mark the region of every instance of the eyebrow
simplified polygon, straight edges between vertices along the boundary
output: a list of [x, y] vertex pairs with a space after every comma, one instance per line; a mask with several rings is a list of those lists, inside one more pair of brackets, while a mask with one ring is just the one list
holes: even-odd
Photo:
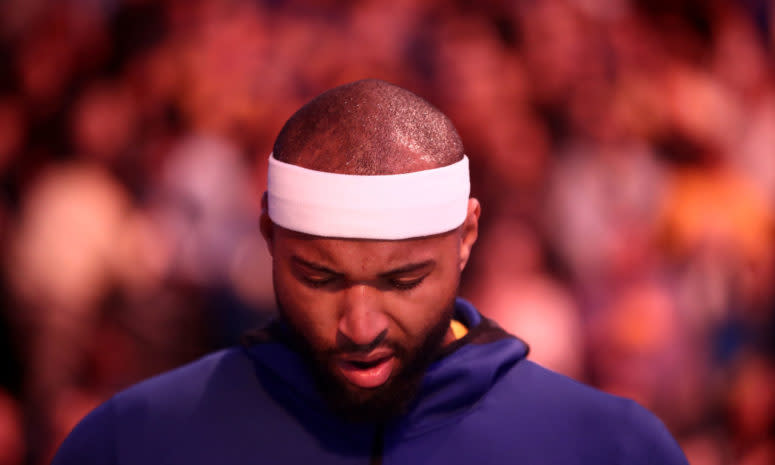
[[[428, 267], [433, 267], [437, 263], [432, 258], [418, 263], [410, 263], [379, 274], [380, 277], [387, 277], [399, 274], [408, 273]], [[330, 269], [322, 265], [311, 262], [293, 254], [291, 260], [299, 264], [317, 271], [338, 276], [343, 276], [344, 274]]]
[[291, 258], [292, 261], [304, 266], [312, 269], [316, 271], [339, 276], [342, 276], [342, 273], [339, 273], [319, 264], [313, 263], [299, 257], [294, 254]]
[[413, 272], [427, 267], [432, 267], [436, 264], [435, 260], [430, 259], [422, 262], [406, 264], [399, 267], [380, 274], [381, 277], [388, 277], [394, 275]]

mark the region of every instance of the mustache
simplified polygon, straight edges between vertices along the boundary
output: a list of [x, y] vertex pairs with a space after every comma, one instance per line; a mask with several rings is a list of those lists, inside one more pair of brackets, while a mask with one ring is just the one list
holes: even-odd
[[[387, 338], [388, 329], [385, 329], [370, 342], [369, 343], [361, 344], [356, 343], [342, 333], [338, 333], [336, 338], [337, 345], [336, 349], [329, 351], [333, 354], [340, 354], [345, 353], [350, 354], [354, 354], [358, 353], [367, 354], [371, 352], [384, 343]], [[393, 346], [388, 343], [387, 345]]]

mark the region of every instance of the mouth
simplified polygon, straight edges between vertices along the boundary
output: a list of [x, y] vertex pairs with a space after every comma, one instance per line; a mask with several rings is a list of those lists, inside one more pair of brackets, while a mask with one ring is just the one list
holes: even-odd
[[351, 383], [362, 388], [375, 388], [380, 386], [387, 381], [395, 368], [396, 358], [391, 352], [384, 354], [374, 354], [366, 357], [350, 356], [344, 356], [337, 361], [337, 368], [344, 377]]

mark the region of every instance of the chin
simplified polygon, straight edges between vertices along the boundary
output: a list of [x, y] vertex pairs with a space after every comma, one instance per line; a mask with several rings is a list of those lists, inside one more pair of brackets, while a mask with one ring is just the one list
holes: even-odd
[[364, 388], [356, 386], [347, 381], [329, 373], [325, 382], [322, 377], [318, 377], [321, 391], [331, 409], [341, 418], [347, 421], [358, 423], [379, 423], [388, 421], [403, 414], [407, 411], [419, 388], [424, 372], [412, 373], [406, 373], [406, 367], [402, 365], [398, 373], [392, 376], [381, 386], [374, 388]]

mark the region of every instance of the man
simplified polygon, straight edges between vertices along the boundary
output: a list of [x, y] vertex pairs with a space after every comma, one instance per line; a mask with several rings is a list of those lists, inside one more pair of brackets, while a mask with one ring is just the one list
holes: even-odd
[[479, 201], [469, 197], [468, 164], [460, 139], [449, 120], [434, 107], [410, 92], [381, 81], [365, 80], [338, 87], [315, 98], [291, 117], [278, 136], [270, 163], [260, 227], [273, 257], [273, 277], [280, 317], [277, 322], [247, 338], [245, 347], [222, 351], [121, 392], [86, 417], [61, 447], [53, 464], [189, 464], [302, 463], [352, 464], [369, 463], [685, 464], [681, 451], [659, 421], [634, 403], [593, 390], [526, 360], [527, 346], [482, 316], [468, 303], [455, 297], [459, 280], [477, 236]]

